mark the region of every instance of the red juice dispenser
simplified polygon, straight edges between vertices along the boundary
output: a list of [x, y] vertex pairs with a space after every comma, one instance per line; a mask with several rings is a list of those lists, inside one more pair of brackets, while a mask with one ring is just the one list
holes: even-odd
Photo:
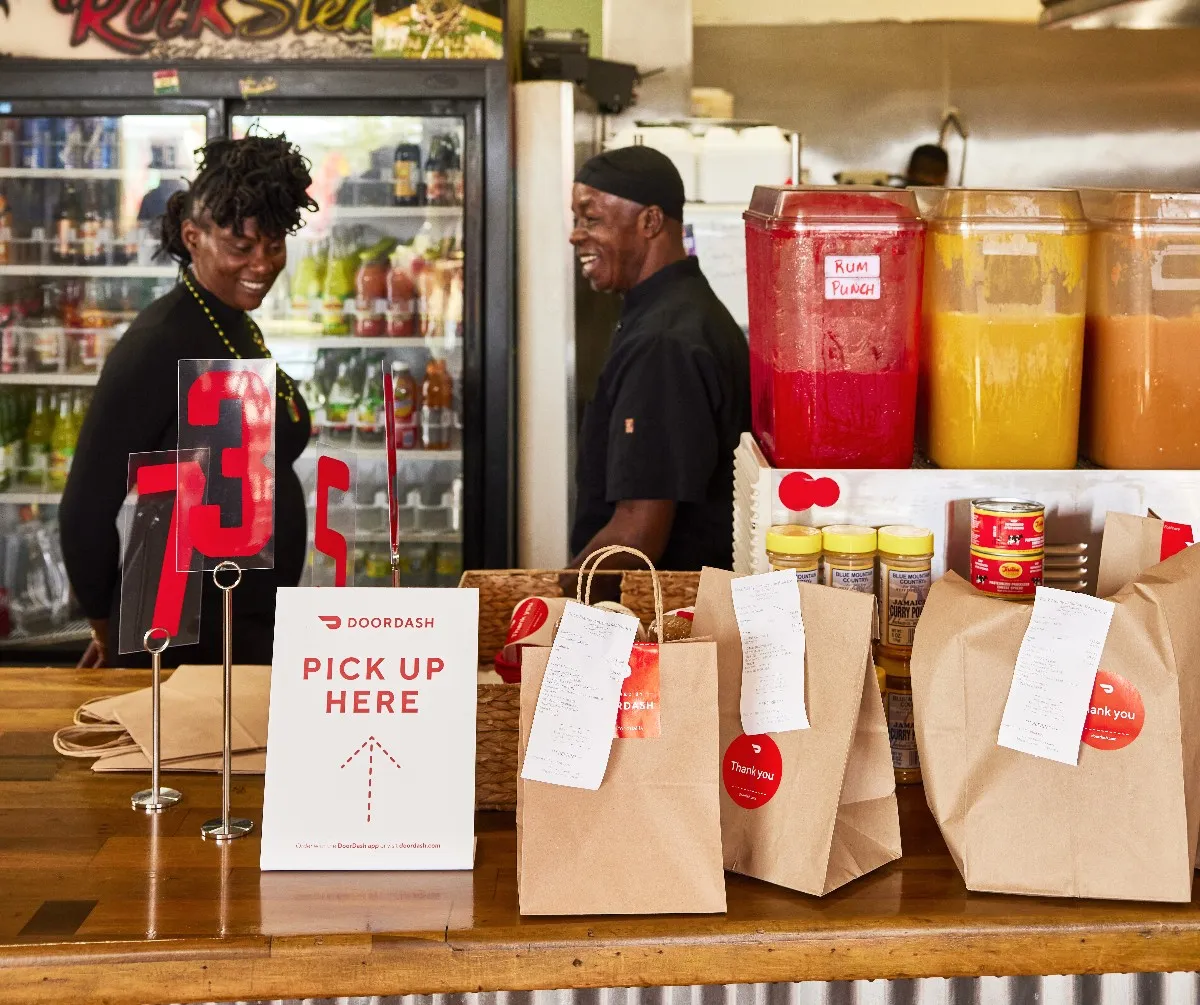
[[903, 468], [912, 463], [918, 372], [918, 351], [925, 230], [914, 195], [909, 191], [847, 187], [759, 187], [744, 217], [746, 233], [753, 434], [775, 467]]

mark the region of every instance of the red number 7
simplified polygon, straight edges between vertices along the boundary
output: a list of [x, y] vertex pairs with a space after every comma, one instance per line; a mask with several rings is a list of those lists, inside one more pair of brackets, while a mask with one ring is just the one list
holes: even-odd
[[179, 633], [188, 579], [194, 551], [188, 528], [189, 521], [180, 517], [204, 501], [205, 475], [199, 463], [194, 460], [140, 467], [137, 472], [136, 483], [139, 496], [175, 492], [175, 497], [156, 595], [152, 624], [146, 627], [163, 629], [174, 639]]

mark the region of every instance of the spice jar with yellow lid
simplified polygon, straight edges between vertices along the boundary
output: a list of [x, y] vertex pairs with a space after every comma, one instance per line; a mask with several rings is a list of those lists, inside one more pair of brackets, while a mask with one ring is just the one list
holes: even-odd
[[786, 569], [794, 570], [799, 582], [817, 584], [819, 580], [819, 567], [822, 548], [822, 531], [818, 528], [800, 525], [778, 525], [770, 528], [766, 537], [766, 551], [770, 568], [774, 571]]
[[928, 529], [904, 525], [881, 527], [878, 532], [879, 592], [881, 627], [880, 645], [885, 649], [907, 655], [913, 644], [917, 622], [922, 611], [931, 586], [934, 534]]
[[822, 582], [827, 586], [875, 595], [875, 562], [877, 542], [876, 530], [870, 527], [851, 525], [832, 525], [822, 529], [822, 547], [823, 553], [821, 562]]
[[910, 665], [908, 657], [889, 653], [879, 650], [875, 657], [877, 672], [882, 678], [882, 692], [896, 782], [902, 784], [921, 782], [921, 775], [915, 733]]

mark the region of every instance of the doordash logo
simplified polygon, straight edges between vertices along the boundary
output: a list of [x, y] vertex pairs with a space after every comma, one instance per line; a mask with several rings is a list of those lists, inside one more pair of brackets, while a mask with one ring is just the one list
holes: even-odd
[[318, 615], [319, 619], [325, 626], [331, 630], [336, 630], [340, 628], [342, 624], [342, 620], [340, 616], [332, 615]]
[[337, 630], [342, 628], [355, 629], [433, 629], [436, 620], [431, 617], [400, 616], [396, 617], [349, 617], [345, 619], [336, 615], [318, 615], [319, 620], [330, 630]]

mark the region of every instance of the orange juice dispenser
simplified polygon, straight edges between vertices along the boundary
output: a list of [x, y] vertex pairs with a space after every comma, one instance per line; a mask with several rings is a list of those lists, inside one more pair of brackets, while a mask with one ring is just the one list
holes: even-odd
[[1078, 193], [1065, 191], [1023, 191], [946, 190], [930, 223], [926, 261], [921, 375], [922, 435], [929, 457], [943, 468], [1050, 469], [1076, 466], [1083, 356], [1087, 260], [1087, 226]]
[[1088, 296], [1082, 440], [1084, 455], [1108, 468], [1200, 468], [1200, 193], [1126, 192], [1086, 192], [1086, 204], [1093, 227], [1090, 243], [1092, 274]]

